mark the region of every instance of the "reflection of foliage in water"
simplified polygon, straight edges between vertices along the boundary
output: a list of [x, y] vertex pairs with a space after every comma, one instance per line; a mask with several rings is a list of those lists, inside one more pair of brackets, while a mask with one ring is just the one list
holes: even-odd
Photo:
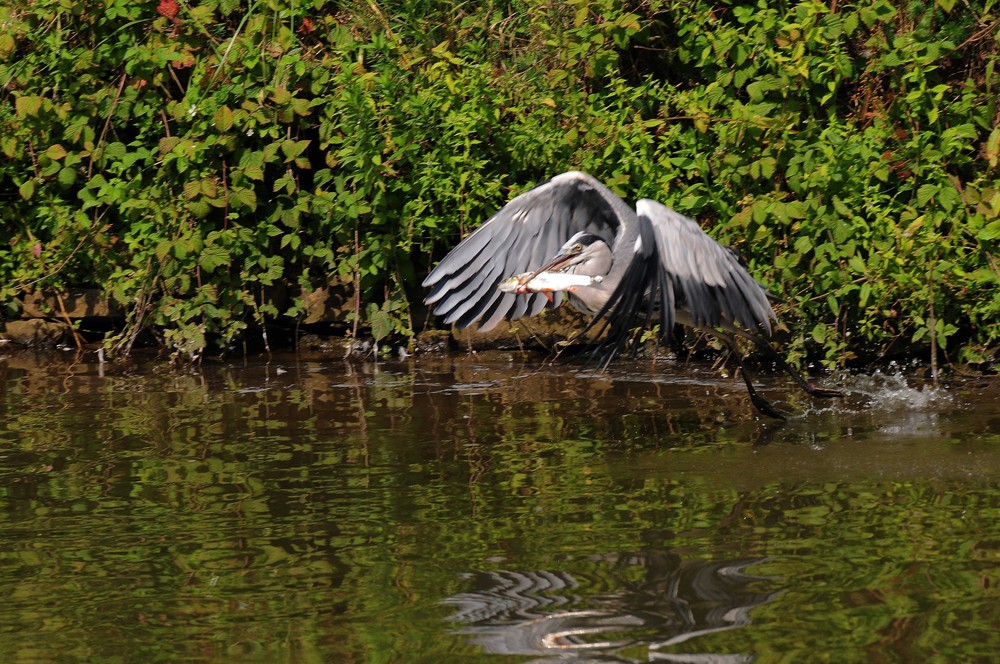
[[[847, 412], [787, 425], [771, 446], [754, 451], [743, 442], [755, 425], [738, 421], [744, 405], [723, 400], [740, 389], [687, 376], [690, 386], [576, 378], [572, 369], [530, 373], [517, 366], [424, 361], [417, 369], [303, 363], [282, 374], [260, 367], [99, 377], [93, 367], [6, 370], [0, 405], [1, 536], [0, 589], [9, 600], [0, 611], [0, 650], [30, 659], [110, 657], [126, 649], [137, 657], [167, 659], [259, 653], [273, 660], [471, 661], [478, 651], [461, 635], [449, 635], [442, 599], [466, 591], [465, 570], [554, 570], [587, 581], [590, 598], [641, 586], [639, 565], [622, 565], [609, 574], [606, 561], [633, 551], [671, 550], [691, 564], [768, 557], [753, 573], [778, 578], [786, 593], [753, 610], [751, 626], [707, 635], [684, 644], [703, 652], [862, 659], [875, 648], [905, 659], [989, 657], [997, 650], [999, 515], [996, 480], [972, 471], [997, 467], [996, 409], [987, 400], [977, 412], [978, 437], [950, 411], [940, 414], [938, 438], [924, 435], [899, 443], [912, 465], [900, 471], [879, 456], [892, 440], [879, 437], [879, 414]], [[825, 441], [826, 448], [794, 444], [803, 430]], [[938, 477], [928, 470], [931, 464], [953, 471]], [[876, 463], [870, 475], [857, 468]]]

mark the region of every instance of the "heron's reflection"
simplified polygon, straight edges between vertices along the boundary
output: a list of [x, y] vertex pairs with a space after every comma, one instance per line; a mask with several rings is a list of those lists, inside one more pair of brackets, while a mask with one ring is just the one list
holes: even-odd
[[[681, 654], [676, 646], [698, 636], [742, 627], [750, 623], [750, 610], [771, 601], [780, 591], [762, 592], [758, 587], [771, 579], [745, 573], [746, 568], [765, 559], [747, 558], [728, 561], [683, 560], [671, 551], [660, 550], [616, 558], [614, 566], [642, 566], [646, 577], [640, 582], [622, 580], [617, 589], [609, 587], [609, 578], [586, 580], [565, 572], [547, 570], [526, 572], [503, 570], [469, 574], [472, 590], [443, 600], [457, 609], [450, 619], [469, 626], [459, 628], [487, 653], [509, 655], [536, 655], [534, 662], [626, 662], [659, 661], [713, 663], [752, 662], [753, 656], [742, 654]], [[600, 588], [583, 595], [582, 587]]]

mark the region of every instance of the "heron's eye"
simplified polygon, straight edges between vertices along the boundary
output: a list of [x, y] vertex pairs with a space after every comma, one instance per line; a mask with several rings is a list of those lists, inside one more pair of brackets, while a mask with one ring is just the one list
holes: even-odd
[[581, 243], [577, 243], [571, 250], [575, 253], [579, 253], [583, 251], [583, 246]]

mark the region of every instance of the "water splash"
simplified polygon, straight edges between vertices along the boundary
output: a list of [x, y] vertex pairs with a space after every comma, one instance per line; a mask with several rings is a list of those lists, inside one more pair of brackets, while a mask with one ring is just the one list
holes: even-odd
[[936, 387], [920, 379], [909, 376], [892, 365], [889, 372], [877, 370], [871, 374], [856, 374], [844, 373], [832, 376], [822, 382], [825, 386], [838, 389], [845, 394], [845, 398], [825, 401], [816, 400], [800, 415], [804, 417], [827, 414], [867, 415], [881, 419], [881, 424], [875, 427], [886, 433], [926, 434], [937, 430], [937, 418], [941, 412], [955, 407], [957, 399], [954, 393], [943, 387]]
[[845, 375], [838, 378], [838, 387], [849, 394], [849, 403], [855, 404], [859, 402], [864, 409], [876, 408], [880, 410], [933, 410], [944, 405], [953, 405], [954, 396], [946, 389], [921, 382], [909, 380], [902, 372], [886, 373], [877, 371], [869, 375]]
[[953, 408], [956, 401], [955, 395], [947, 389], [935, 386], [891, 368], [891, 372], [876, 371], [871, 374], [842, 374], [823, 381], [827, 386], [835, 387], [846, 394], [845, 399], [834, 399], [821, 404], [816, 402], [801, 415], [805, 417], [831, 415], [844, 415], [863, 418], [854, 420], [857, 427], [848, 427], [844, 433], [847, 437], [866, 431], [874, 431], [893, 437], [924, 437], [940, 434], [940, 417], [942, 413]]

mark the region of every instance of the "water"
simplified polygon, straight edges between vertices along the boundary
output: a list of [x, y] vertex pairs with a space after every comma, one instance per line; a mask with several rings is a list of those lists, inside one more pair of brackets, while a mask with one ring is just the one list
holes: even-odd
[[605, 375], [575, 365], [545, 366], [538, 355], [484, 353], [477, 356], [419, 357], [377, 364], [292, 356], [173, 370], [158, 364], [109, 365], [19, 354], [0, 361], [0, 648], [4, 661], [490, 662], [994, 661], [1000, 651], [1000, 396], [996, 381], [967, 379], [937, 390], [897, 375], [845, 376], [830, 381], [850, 394], [841, 402], [819, 402], [798, 394], [783, 378], [764, 378], [762, 392], [793, 416], [784, 424], [756, 418], [738, 380], [722, 378], [704, 364], [622, 362]]

